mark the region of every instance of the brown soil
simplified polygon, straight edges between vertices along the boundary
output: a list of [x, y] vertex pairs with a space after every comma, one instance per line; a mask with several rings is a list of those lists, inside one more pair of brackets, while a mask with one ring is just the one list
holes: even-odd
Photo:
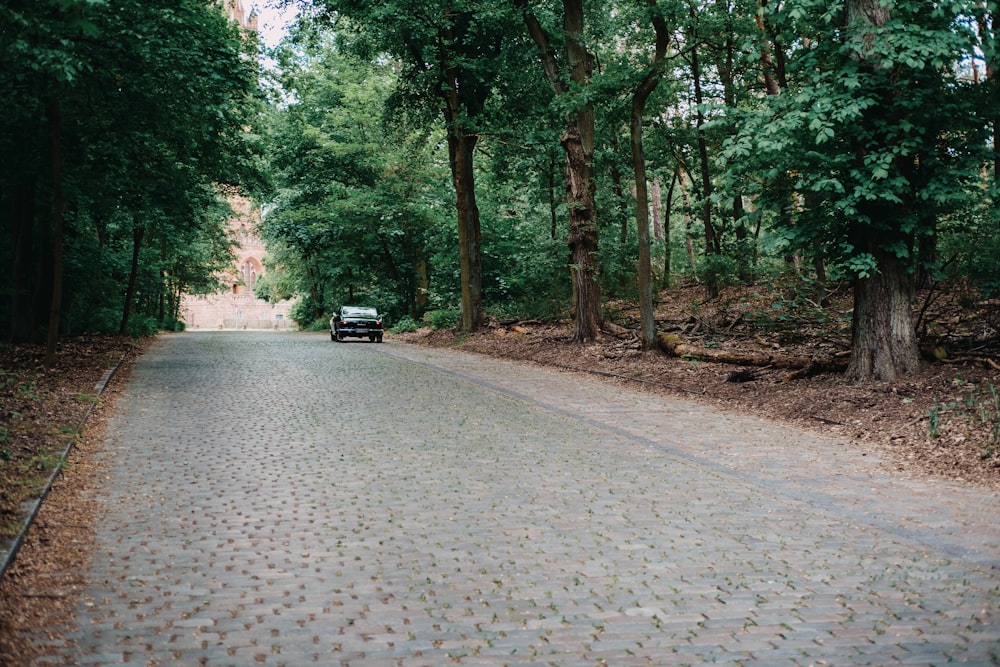
[[[33, 665], [45, 649], [36, 641], [29, 641], [28, 635], [43, 633], [49, 643], [62, 643], [65, 631], [71, 630], [78, 589], [82, 582], [79, 575], [92, 553], [97, 505], [90, 488], [101, 473], [94, 456], [103, 442], [105, 425], [140, 347], [128, 340], [115, 337], [90, 337], [61, 344], [55, 369], [42, 367], [43, 350], [36, 346], [11, 346], [0, 352], [3, 386], [0, 395], [0, 409], [8, 436], [0, 445], [6, 451], [0, 462], [0, 512], [5, 530], [0, 535], [0, 553], [6, 553], [25, 518], [23, 504], [42, 493], [55, 465], [62, 467], [14, 560], [0, 583], [0, 665]], [[99, 400], [95, 386], [103, 380], [107, 381]], [[64, 463], [60, 461], [69, 439], [73, 441]], [[110, 380], [106, 374], [117, 367]]]
[[[943, 477], [1000, 490], [1000, 370], [1000, 303], [973, 301], [957, 293], [925, 311], [922, 342], [947, 352], [946, 362], [928, 363], [918, 375], [898, 382], [856, 386], [831, 373], [790, 381], [788, 368], [747, 368], [669, 357], [658, 351], [641, 352], [635, 332], [638, 310], [631, 304], [611, 304], [606, 320], [620, 328], [593, 344], [573, 345], [569, 322], [492, 322], [482, 331], [468, 337], [444, 330], [394, 334], [390, 340], [458, 349], [583, 372], [639, 389], [709, 403], [834, 434], [882, 457], [895, 474]], [[67, 461], [16, 558], [0, 584], [0, 665], [32, 665], [45, 648], [25, 637], [43, 628], [51, 643], [62, 642], [72, 620], [80, 572], [92, 551], [96, 506], [91, 487], [102, 473], [95, 461], [114, 402], [141, 345], [115, 337], [92, 337], [62, 344], [56, 369], [43, 369], [41, 348], [11, 346], [0, 350], [0, 528], [0, 549], [6, 549], [22, 518], [24, 501], [37, 494], [69, 439], [76, 439]], [[732, 291], [717, 300], [705, 303], [700, 287], [674, 289], [657, 307], [657, 330], [674, 333], [693, 345], [729, 351], [834, 356], [847, 350], [849, 304], [840, 303], [822, 312], [803, 301], [791, 305], [778, 288]], [[110, 367], [122, 364], [95, 405], [95, 386]], [[92, 407], [81, 433], [79, 423]]]

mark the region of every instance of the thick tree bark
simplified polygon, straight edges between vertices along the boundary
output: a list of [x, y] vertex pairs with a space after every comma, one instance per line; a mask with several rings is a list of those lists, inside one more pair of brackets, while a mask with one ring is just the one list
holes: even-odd
[[854, 290], [854, 308], [852, 330], [852, 355], [846, 374], [849, 379], [859, 383], [869, 380], [893, 381], [920, 368], [920, 360], [911, 308], [914, 296], [913, 279], [901, 261], [892, 254], [873, 247], [879, 270], [869, 277], [856, 279]]
[[[592, 165], [593, 151], [593, 126], [594, 120], [592, 112], [582, 112], [577, 120], [571, 123], [561, 140], [567, 158], [566, 173], [566, 185], [567, 199], [570, 205], [570, 228], [567, 242], [571, 253], [570, 266], [574, 289], [576, 325], [573, 340], [580, 343], [595, 340], [600, 334], [598, 235], [598, 226], [596, 217], [595, 184]], [[589, 132], [589, 149], [583, 137]]]
[[[570, 114], [567, 131], [560, 140], [567, 157], [566, 187], [570, 213], [570, 228], [568, 240], [572, 258], [571, 273], [575, 284], [576, 304], [576, 324], [574, 342], [594, 341], [600, 335], [599, 234], [595, 193], [596, 189], [593, 167], [595, 140], [595, 119], [592, 106], [588, 105]], [[584, 15], [583, 0], [563, 0], [566, 62], [571, 81], [578, 87], [589, 85], [593, 69], [593, 56], [588, 52], [584, 43]]]
[[662, 187], [659, 176], [655, 176], [650, 183], [650, 217], [652, 228], [652, 238], [656, 241], [661, 241], [663, 240]]
[[[449, 151], [449, 158], [456, 199], [459, 245], [461, 292], [462, 301], [460, 329], [469, 334], [482, 326], [482, 289], [481, 226], [475, 185], [474, 156], [479, 137], [470, 127], [471, 120], [480, 115], [490, 88], [457, 63], [463, 59], [474, 55], [465, 52], [464, 39], [468, 36], [470, 18], [466, 13], [449, 9], [450, 20], [440, 37], [439, 49], [450, 56], [445, 58], [439, 82], [438, 95], [443, 101]], [[423, 56], [415, 54], [418, 59]]]
[[475, 192], [475, 182], [473, 166], [474, 149], [478, 139], [476, 135], [466, 134], [461, 127], [450, 124], [448, 141], [457, 208], [462, 303], [461, 330], [468, 333], [476, 330], [482, 325], [482, 279], [481, 256], [481, 229], [479, 212]]

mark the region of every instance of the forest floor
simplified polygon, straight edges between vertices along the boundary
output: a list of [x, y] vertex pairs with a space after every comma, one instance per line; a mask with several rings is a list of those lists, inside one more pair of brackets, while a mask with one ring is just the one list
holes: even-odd
[[[637, 335], [638, 310], [633, 303], [611, 303], [604, 310], [611, 332], [591, 344], [573, 345], [571, 322], [493, 321], [474, 335], [431, 329], [389, 336], [387, 340], [459, 349], [591, 374], [638, 389], [662, 394], [666, 411], [673, 396], [699, 401], [832, 434], [880, 456], [892, 474], [941, 477], [1000, 490], [1000, 300], [984, 300], [966, 289], [950, 288], [923, 295], [919, 306], [922, 345], [936, 349], [944, 361], [928, 362], [917, 375], [892, 383], [851, 384], [834, 372], [790, 380], [791, 368], [751, 367], [668, 356], [660, 351], [641, 352]], [[26, 631], [44, 626], [55, 642], [71, 622], [73, 594], [92, 545], [95, 501], [88, 490], [102, 472], [95, 462], [105, 427], [132, 362], [140, 355], [145, 342], [97, 336], [62, 342], [56, 368], [44, 369], [42, 346], [1, 346], [0, 360], [0, 553], [18, 532], [25, 503], [36, 497], [71, 439], [75, 445], [24, 545], [0, 585], [0, 657], [19, 656], [28, 665], [38, 648], [24, 641]], [[736, 354], [845, 358], [850, 342], [850, 302], [842, 299], [821, 310], [798, 288], [767, 286], [726, 290], [718, 300], [706, 301], [702, 286], [675, 288], [660, 297], [656, 310], [657, 329], [701, 349]], [[120, 366], [99, 400], [95, 388], [108, 370]]]

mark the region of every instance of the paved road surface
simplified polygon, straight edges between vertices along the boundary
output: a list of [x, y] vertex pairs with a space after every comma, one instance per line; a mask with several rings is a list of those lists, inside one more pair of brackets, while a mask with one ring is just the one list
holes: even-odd
[[138, 363], [108, 434], [106, 508], [71, 644], [51, 647], [47, 664], [112, 665], [392, 665], [887, 665], [998, 664], [1000, 655], [1000, 505], [996, 496], [952, 484], [885, 477], [874, 458], [845, 443], [690, 403], [647, 395], [582, 376], [453, 352], [365, 342], [331, 343], [328, 336], [261, 332], [165, 335]]

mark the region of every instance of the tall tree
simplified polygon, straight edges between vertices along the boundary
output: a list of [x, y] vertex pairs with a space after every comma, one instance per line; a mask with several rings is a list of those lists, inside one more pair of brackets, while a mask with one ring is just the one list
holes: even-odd
[[641, 325], [641, 342], [643, 349], [650, 349], [655, 344], [655, 322], [653, 309], [651, 251], [646, 161], [646, 157], [643, 145], [643, 128], [645, 121], [646, 103], [662, 78], [670, 37], [670, 32], [661, 9], [657, 5], [656, 0], [646, 0], [650, 21], [654, 29], [655, 43], [652, 61], [647, 72], [633, 93], [629, 125], [631, 154], [636, 193], [636, 219], [639, 249], [637, 274]]
[[[920, 362], [911, 312], [914, 290], [913, 275], [909, 272], [905, 259], [916, 240], [905, 219], [911, 217], [912, 198], [861, 199], [847, 236], [853, 246], [870, 258], [872, 266], [859, 274], [855, 282], [851, 361], [847, 373], [850, 378], [860, 381], [871, 379], [892, 380], [916, 370]], [[914, 165], [910, 156], [893, 153], [894, 129], [885, 125], [900, 122], [904, 111], [897, 104], [898, 98], [906, 93], [899, 86], [899, 72], [891, 72], [887, 78], [883, 73], [886, 68], [885, 55], [875, 48], [875, 40], [890, 37], [885, 28], [892, 21], [891, 8], [879, 0], [848, 0], [846, 16], [847, 36], [852, 45], [850, 57], [856, 61], [859, 73], [869, 79], [868, 85], [873, 104], [863, 111], [860, 125], [870, 131], [854, 142], [854, 167], [863, 170], [875, 156], [887, 176], [894, 170], [901, 179], [910, 179]]]
[[719, 293], [718, 270], [712, 264], [714, 259], [721, 255], [721, 246], [720, 233], [713, 221], [712, 210], [713, 183], [708, 148], [705, 108], [706, 101], [703, 91], [703, 68], [701, 64], [701, 51], [703, 47], [703, 38], [701, 30], [699, 9], [693, 1], [689, 6], [689, 19], [685, 36], [689, 58], [691, 77], [694, 94], [696, 140], [700, 178], [701, 214], [705, 240], [705, 254], [709, 264], [706, 274], [709, 297], [714, 299]]
[[277, 193], [263, 222], [263, 238], [278, 251], [290, 285], [303, 296], [293, 315], [303, 326], [311, 325], [339, 306], [360, 299], [371, 299], [392, 316], [420, 317], [428, 274], [436, 269], [429, 260], [433, 251], [430, 228], [454, 227], [443, 203], [448, 199], [444, 175], [435, 163], [442, 159], [435, 147], [443, 140], [442, 131], [405, 133], [382, 122], [389, 95], [400, 86], [395, 72], [344, 52], [334, 34], [318, 26], [304, 26], [277, 51], [277, 79], [288, 100], [273, 110], [266, 139]]
[[[0, 6], [0, 21], [9, 28], [0, 31], [0, 84], [8, 93], [0, 104], [0, 149], [4, 156], [31, 155], [30, 161], [0, 160], [0, 231], [11, 243], [0, 243], [0, 258], [12, 269], [5, 291], [12, 296], [0, 308], [0, 317], [13, 340], [36, 339], [46, 330], [51, 362], [57, 337], [69, 329], [74, 313], [101, 313], [102, 322], [91, 319], [85, 324], [107, 331], [125, 323], [133, 300], [123, 304], [118, 296], [126, 292], [125, 277], [113, 267], [120, 261], [127, 264], [116, 243], [120, 218], [135, 218], [146, 227], [144, 239], [160, 241], [170, 233], [208, 221], [197, 209], [206, 203], [202, 195], [211, 184], [237, 180], [252, 171], [245, 138], [254, 108], [252, 97], [256, 84], [255, 42], [244, 37], [211, 0], [121, 0], [113, 4], [88, 0], [12, 0]], [[177, 233], [161, 254], [165, 264], [190, 235]], [[83, 274], [100, 275], [106, 289], [92, 289], [80, 279]], [[156, 267], [160, 289], [165, 289], [165, 275]], [[157, 231], [151, 221], [170, 221]], [[74, 303], [73, 298], [91, 298], [89, 304]]]
[[412, 108], [426, 105], [428, 98], [436, 100], [446, 128], [458, 231], [462, 306], [460, 329], [469, 333], [482, 325], [482, 233], [476, 189], [474, 159], [479, 137], [479, 124], [500, 65], [499, 46], [504, 33], [504, 15], [492, 9], [490, 3], [453, 0], [433, 0], [417, 3], [371, 3], [352, 0], [324, 0], [320, 3], [330, 18], [349, 17], [363, 34], [360, 42], [395, 57], [403, 65], [398, 98]]
[[515, 6], [519, 8], [528, 31], [538, 50], [546, 77], [556, 94], [565, 99], [567, 128], [561, 139], [565, 155], [565, 182], [570, 222], [567, 242], [570, 250], [570, 269], [573, 280], [575, 323], [574, 341], [579, 343], [594, 340], [599, 337], [601, 324], [599, 278], [599, 238], [598, 215], [595, 197], [596, 184], [594, 173], [595, 121], [593, 106], [583, 93], [590, 82], [594, 67], [594, 58], [587, 48], [585, 38], [585, 18], [583, 0], [561, 0], [562, 27], [558, 35], [564, 44], [562, 57], [556, 51], [551, 31], [544, 26], [526, 0], [514, 0]]
[[940, 3], [932, 11], [916, 0], [848, 0], [841, 9], [805, 0], [794, 0], [774, 9], [768, 17], [791, 34], [809, 37], [808, 48], [800, 45], [789, 60], [789, 72], [796, 78], [794, 94], [770, 95], [765, 108], [729, 148], [776, 179], [787, 175], [804, 204], [793, 225], [782, 232], [802, 249], [819, 245], [854, 281], [852, 356], [847, 374], [853, 381], [892, 380], [917, 370], [920, 363], [911, 313], [918, 241], [934, 233], [938, 217], [974, 194], [983, 134], [970, 122], [976, 115], [969, 85], [956, 76], [958, 62], [971, 51], [971, 35], [955, 3]]

